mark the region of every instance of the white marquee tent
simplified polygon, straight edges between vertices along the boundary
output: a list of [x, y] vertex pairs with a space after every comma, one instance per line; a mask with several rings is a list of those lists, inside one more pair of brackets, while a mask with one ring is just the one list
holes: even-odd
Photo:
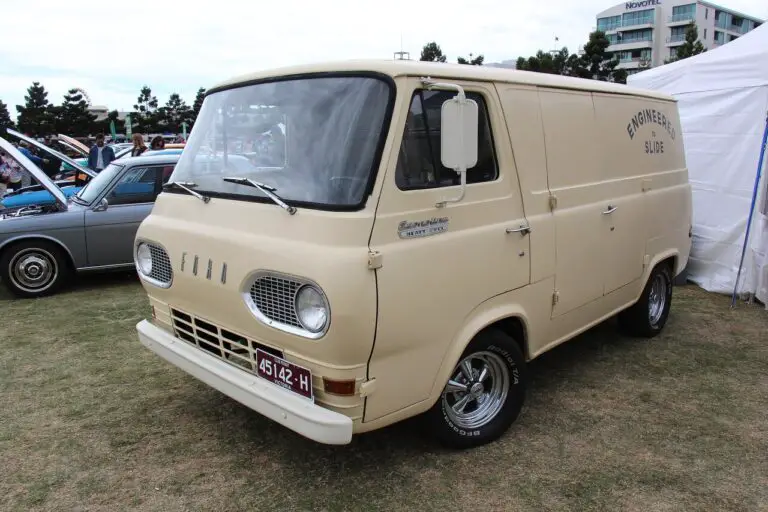
[[[628, 79], [628, 85], [669, 93], [678, 100], [686, 157], [693, 194], [694, 221], [693, 244], [687, 278], [707, 290], [720, 293], [733, 293], [743, 252], [743, 266], [737, 292], [753, 294], [764, 304], [768, 304], [768, 182], [763, 148], [768, 127], [768, 24], [764, 24], [734, 41], [699, 55], [632, 75]], [[747, 230], [750, 223], [747, 247], [743, 250]], [[757, 167], [762, 162], [762, 174]]]

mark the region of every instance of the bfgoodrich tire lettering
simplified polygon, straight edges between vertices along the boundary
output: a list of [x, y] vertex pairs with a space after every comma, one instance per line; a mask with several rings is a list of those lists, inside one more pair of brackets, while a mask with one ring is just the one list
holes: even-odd
[[516, 341], [499, 330], [488, 330], [478, 334], [462, 355], [440, 397], [427, 414], [430, 431], [445, 445], [458, 448], [470, 448], [491, 442], [501, 436], [517, 418], [523, 406], [526, 392], [527, 377], [524, 357]]

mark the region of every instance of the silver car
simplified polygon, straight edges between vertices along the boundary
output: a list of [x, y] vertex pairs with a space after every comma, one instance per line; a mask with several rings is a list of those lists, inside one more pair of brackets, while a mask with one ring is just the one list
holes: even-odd
[[39, 168], [4, 139], [0, 138], [0, 147], [30, 172], [33, 176], [55, 199], [53, 203], [24, 206], [0, 210], [0, 278], [15, 295], [23, 297], [36, 297], [54, 293], [78, 273], [132, 268], [134, 239], [138, 226], [150, 212], [157, 196], [170, 176], [180, 156], [176, 154], [133, 157], [113, 162], [89, 181], [85, 187], [69, 197]]

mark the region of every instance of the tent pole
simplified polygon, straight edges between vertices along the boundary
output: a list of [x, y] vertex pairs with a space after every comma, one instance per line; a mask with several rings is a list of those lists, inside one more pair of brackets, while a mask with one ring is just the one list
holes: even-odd
[[732, 296], [731, 308], [735, 307], [739, 281], [742, 270], [747, 248], [752, 220], [756, 204], [764, 158], [768, 141], [768, 112], [767, 112], [759, 159], [752, 198], [743, 247], [736, 279]]

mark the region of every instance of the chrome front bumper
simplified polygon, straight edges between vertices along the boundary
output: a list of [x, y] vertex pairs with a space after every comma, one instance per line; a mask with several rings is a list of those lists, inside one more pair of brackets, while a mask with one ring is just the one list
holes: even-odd
[[137, 324], [138, 337], [142, 344], [167, 361], [212, 387], [259, 413], [308, 438], [321, 443], [338, 445], [347, 444], [352, 440], [353, 421], [348, 417], [316, 405], [309, 401], [245, 371], [235, 367], [180, 340], [147, 320], [143, 320]]

